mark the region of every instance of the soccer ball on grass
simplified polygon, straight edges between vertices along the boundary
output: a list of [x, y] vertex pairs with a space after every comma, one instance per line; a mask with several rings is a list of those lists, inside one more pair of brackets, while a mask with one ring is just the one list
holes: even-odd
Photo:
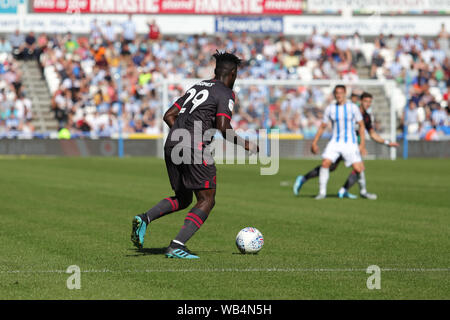
[[241, 230], [238, 234], [236, 238], [236, 243], [237, 247], [241, 253], [245, 254], [249, 253], [254, 254], [258, 253], [262, 248], [264, 244], [264, 239], [262, 233], [257, 229], [252, 227], [248, 227]]

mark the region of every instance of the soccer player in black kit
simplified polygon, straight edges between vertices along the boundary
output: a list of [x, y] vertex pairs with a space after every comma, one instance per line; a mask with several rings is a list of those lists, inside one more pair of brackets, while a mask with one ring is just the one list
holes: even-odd
[[[378, 143], [383, 144], [389, 147], [399, 147], [398, 143], [388, 141], [383, 139], [378, 135], [373, 126], [371, 117], [367, 110], [371, 107], [373, 97], [369, 92], [364, 92], [360, 98], [360, 111], [361, 111], [366, 129], [372, 139]], [[367, 192], [366, 187], [365, 173], [358, 174], [353, 171], [348, 178], [343, 187], [339, 190], [338, 197], [342, 199], [345, 198], [356, 199], [357, 197], [349, 193], [350, 188], [357, 182], [360, 184], [360, 194], [362, 198], [373, 200], [377, 199], [376, 195]], [[296, 196], [298, 196], [301, 188], [308, 180], [318, 177], [321, 165], [304, 175], [298, 176], [292, 190]], [[335, 161], [330, 168], [330, 172], [335, 171], [340, 163], [343, 159], [342, 156]], [[357, 130], [358, 140], [359, 138], [359, 133]]]
[[185, 209], [191, 205], [194, 193], [197, 200], [196, 204], [189, 212], [179, 233], [166, 250], [166, 258], [193, 259], [200, 258], [186, 249], [186, 243], [205, 222], [215, 205], [216, 185], [216, 169], [209, 148], [213, 135], [208, 133], [219, 130], [225, 139], [243, 147], [252, 153], [259, 152], [258, 146], [239, 137], [232, 128], [230, 123], [235, 100], [233, 89], [241, 60], [232, 53], [224, 52], [218, 52], [213, 56], [216, 60], [215, 78], [198, 83], [188, 90], [185, 95], [178, 99], [164, 116], [165, 123], [171, 128], [164, 149], [166, 166], [171, 185], [176, 195], [163, 199], [146, 213], [133, 217], [131, 239], [136, 248], [143, 248], [144, 238], [148, 225], [157, 219], [172, 213]]

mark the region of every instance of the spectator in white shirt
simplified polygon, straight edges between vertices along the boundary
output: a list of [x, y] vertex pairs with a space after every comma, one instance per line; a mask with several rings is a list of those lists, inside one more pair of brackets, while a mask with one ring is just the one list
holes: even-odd
[[8, 53], [8, 54], [12, 52], [12, 50], [13, 50], [11, 45], [10, 42], [3, 37], [1, 38], [0, 39], [0, 53]]
[[342, 51], [346, 51], [349, 47], [349, 40], [345, 37], [347, 36], [341, 35], [336, 41], [336, 46], [338, 49]]
[[130, 43], [134, 41], [136, 37], [136, 26], [132, 18], [132, 17], [131, 13], [128, 17], [128, 20], [122, 24], [123, 32], [123, 36], [125, 41], [129, 43]]
[[332, 39], [329, 34], [328, 32], [329, 31], [325, 32], [323, 36], [321, 38], [321, 46], [325, 48], [328, 48], [332, 43]]
[[438, 39], [439, 44], [442, 50], [443, 50], [448, 53], [449, 49], [449, 38], [447, 30], [446, 32], [446, 27], [444, 23], [441, 26], [441, 31], [439, 32]]
[[416, 33], [413, 38], [413, 45], [415, 46], [416, 50], [420, 51], [423, 50], [423, 41]]
[[97, 19], [94, 19], [90, 24], [90, 37], [95, 40], [101, 38], [102, 35], [101, 30], [98, 24]]
[[386, 47], [391, 50], [395, 51], [399, 43], [398, 39], [392, 34], [390, 34], [388, 38], [385, 42], [386, 42]]
[[430, 63], [432, 58], [434, 55], [433, 51], [430, 49], [427, 43], [424, 43], [423, 48], [424, 49], [420, 52], [421, 56], [425, 63], [429, 64]]
[[412, 49], [415, 43], [414, 39], [408, 34], [406, 34], [400, 41], [402, 48], [405, 52], [410, 52]]
[[388, 72], [388, 78], [394, 79], [399, 77], [401, 75], [403, 68], [399, 60], [399, 57], [397, 56], [394, 62], [389, 66]]
[[418, 122], [419, 120], [418, 108], [415, 102], [410, 100], [409, 107], [406, 111], [406, 124], [413, 124]]
[[106, 40], [112, 42], [114, 42], [116, 39], [116, 33], [115, 29], [112, 25], [111, 21], [107, 21], [106, 25], [104, 26], [103, 31], [102, 33]]
[[20, 59], [21, 57], [22, 50], [24, 49], [25, 43], [25, 36], [17, 29], [14, 34], [10, 35], [9, 40], [10, 43], [12, 47], [13, 54], [15, 58]]
[[435, 49], [433, 51], [434, 58], [435, 58], [437, 62], [441, 64], [443, 63], [446, 56], [446, 55], [445, 51], [440, 48], [440, 45], [438, 41], [435, 41], [434, 45]]
[[358, 64], [361, 59], [365, 59], [362, 53], [362, 47], [364, 43], [364, 38], [363, 40], [357, 32], [348, 40], [348, 47], [351, 51], [352, 55], [352, 60], [354, 64]]
[[412, 57], [409, 53], [405, 52], [402, 51], [398, 56], [399, 63], [401, 64], [403, 68], [408, 69], [412, 68], [411, 67], [412, 61], [413, 63], [413, 59]]

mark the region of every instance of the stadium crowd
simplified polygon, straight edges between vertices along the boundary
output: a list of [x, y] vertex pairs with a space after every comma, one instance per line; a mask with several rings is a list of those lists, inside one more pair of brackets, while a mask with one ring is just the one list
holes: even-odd
[[[417, 36], [405, 36], [401, 38], [379, 36], [372, 42], [367, 42], [357, 33], [348, 37], [314, 32], [305, 40], [280, 36], [251, 36], [247, 34], [230, 34], [218, 36], [194, 35], [187, 37], [162, 36], [155, 22], [149, 22], [149, 33], [144, 36], [137, 34], [135, 25], [131, 17], [119, 27], [109, 22], [101, 26], [96, 20], [92, 21], [90, 36], [35, 34], [31, 32], [23, 36], [19, 31], [0, 40], [0, 54], [7, 56], [0, 64], [0, 105], [1, 109], [0, 130], [31, 130], [32, 108], [20, 85], [20, 73], [15, 60], [35, 59], [40, 63], [43, 79], [47, 80], [52, 96], [51, 108], [61, 128], [66, 128], [75, 133], [89, 133], [101, 136], [117, 135], [120, 119], [125, 133], [140, 133], [157, 134], [162, 132], [161, 113], [161, 83], [162, 79], [212, 78], [215, 62], [210, 58], [216, 49], [234, 51], [244, 60], [239, 77], [259, 79], [343, 79], [358, 84], [357, 66], [368, 66], [371, 78], [390, 78], [402, 83], [411, 79], [411, 106], [401, 119], [409, 131], [422, 137], [430, 136], [429, 131], [436, 130], [435, 140], [450, 123], [448, 104], [450, 89], [449, 37], [444, 28], [436, 39], [425, 40]], [[237, 129], [279, 128], [281, 132], [300, 133], [308, 137], [314, 135], [321, 120], [322, 111], [332, 98], [328, 89], [321, 87], [243, 86], [236, 88], [238, 98], [233, 123]], [[171, 101], [182, 94], [185, 88], [173, 86], [169, 89]]]
[[[352, 55], [353, 46], [342, 45], [327, 34], [319, 37], [316, 33], [306, 42], [298, 42], [281, 36], [277, 38], [267, 36], [258, 38], [245, 35], [229, 34], [225, 37], [197, 35], [185, 38], [163, 37], [155, 30], [154, 23], [149, 24], [149, 34], [144, 37], [136, 35], [134, 23], [130, 20], [123, 24], [121, 32], [116, 33], [110, 23], [101, 27], [93, 20], [90, 39], [79, 37], [76, 42], [73, 35], [56, 36], [40, 58], [43, 68], [55, 67], [61, 81], [55, 93], [53, 108], [61, 126], [68, 121], [73, 123], [70, 127], [99, 134], [108, 134], [117, 130], [117, 100], [124, 102], [124, 131], [130, 133], [139, 132], [156, 133], [161, 131], [159, 110], [161, 98], [159, 85], [162, 79], [177, 80], [192, 78], [212, 78], [215, 63], [210, 56], [217, 48], [236, 52], [244, 61], [239, 78], [290, 79], [357, 79], [354, 60], [361, 61], [362, 54]], [[234, 121], [237, 128], [261, 128], [267, 125], [280, 128], [281, 132], [294, 132], [313, 131], [320, 119], [320, 110], [323, 106], [323, 95], [318, 89], [292, 88], [277, 88], [276, 101], [264, 94], [265, 87], [242, 88], [239, 96], [249, 97], [240, 101]], [[170, 91], [172, 100], [183, 93], [184, 88], [175, 85]], [[362, 40], [357, 34], [351, 39], [355, 46], [361, 44]], [[120, 85], [115, 76], [120, 65], [121, 69]], [[303, 108], [308, 108], [308, 113], [304, 112]]]
[[416, 35], [412, 36], [408, 34], [398, 38], [391, 35], [387, 38], [381, 35], [375, 39], [370, 72], [371, 78], [382, 78], [393, 79], [402, 84], [408, 84], [409, 96], [408, 106], [401, 118], [401, 124], [410, 136], [427, 140], [439, 140], [442, 136], [450, 134], [450, 47], [449, 35], [443, 24], [441, 30], [436, 38], [425, 39]]
[[32, 104], [31, 100], [27, 97], [23, 88], [22, 79], [23, 76], [17, 63], [8, 53], [13, 51], [4, 38], [0, 38], [0, 137], [20, 132], [22, 136], [32, 137], [35, 130], [32, 123], [33, 117]]

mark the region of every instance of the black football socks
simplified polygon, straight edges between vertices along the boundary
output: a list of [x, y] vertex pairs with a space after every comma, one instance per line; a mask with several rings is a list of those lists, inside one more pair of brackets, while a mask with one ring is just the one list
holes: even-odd
[[321, 166], [319, 166], [309, 172], [303, 177], [303, 181], [305, 182], [311, 179], [315, 178], [319, 176]]
[[169, 197], [171, 198], [166, 198], [160, 201], [157, 205], [152, 208], [142, 216], [147, 223], [147, 224], [166, 215], [177, 211], [180, 210], [180, 205], [178, 199], [174, 197]]
[[179, 233], [175, 239], [176, 242], [184, 245], [201, 227], [204, 223], [208, 217], [208, 213], [206, 213], [202, 210], [198, 208], [192, 208], [186, 217], [183, 225]]
[[353, 185], [357, 182], [358, 182], [359, 176], [359, 174], [354, 171], [349, 175], [349, 176], [344, 186], [344, 189], [348, 191], [349, 190], [350, 190]]

